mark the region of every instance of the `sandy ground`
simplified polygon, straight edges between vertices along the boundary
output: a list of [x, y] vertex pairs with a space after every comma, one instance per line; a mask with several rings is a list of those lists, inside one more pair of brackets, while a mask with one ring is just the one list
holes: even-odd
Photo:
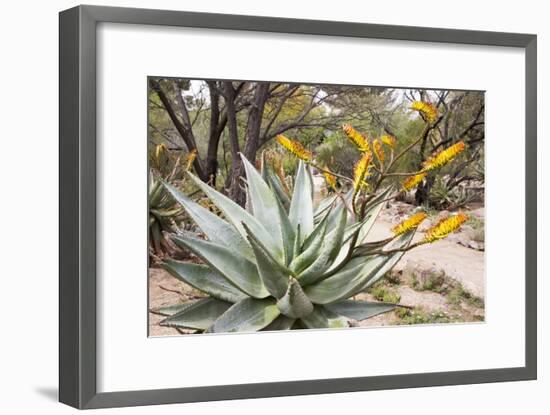
[[150, 312], [158, 308], [172, 305], [199, 297], [203, 294], [188, 285], [178, 280], [162, 269], [158, 268], [150, 268], [149, 273], [149, 336], [160, 336], [175, 335], [179, 334], [178, 330], [172, 328], [160, 326], [159, 322], [166, 317]]
[[[407, 263], [412, 262], [418, 264], [423, 268], [427, 268], [429, 265], [444, 269], [445, 273], [450, 277], [462, 283], [464, 287], [478, 297], [484, 298], [485, 294], [485, 271], [484, 252], [467, 248], [451, 240], [442, 240], [435, 243], [418, 247], [406, 253], [401, 260], [395, 267], [396, 270], [400, 270], [407, 266]], [[394, 225], [386, 220], [379, 218], [369, 233], [367, 240], [375, 241], [391, 236], [391, 229]], [[423, 234], [418, 232], [414, 239], [416, 241], [422, 238]]]

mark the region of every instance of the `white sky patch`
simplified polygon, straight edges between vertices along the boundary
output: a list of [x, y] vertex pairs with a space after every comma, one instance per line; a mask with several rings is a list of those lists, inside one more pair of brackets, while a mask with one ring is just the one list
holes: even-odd
[[[191, 79], [190, 82], [190, 86], [189, 90], [181, 92], [184, 97], [193, 97], [203, 102], [205, 106], [210, 106], [210, 94], [205, 80]], [[387, 88], [387, 90], [391, 90], [395, 99], [395, 105], [398, 106], [408, 101], [407, 95], [411, 96], [412, 91], [417, 90], [413, 88]], [[432, 103], [436, 103], [438, 90], [426, 90], [425, 92], [428, 98]], [[339, 110], [332, 108], [329, 103], [324, 102], [320, 105], [328, 112], [326, 113], [337, 115]], [[328, 94], [321, 88], [313, 101], [318, 102], [326, 98]], [[357, 86], [358, 90], [363, 87]], [[413, 112], [410, 117], [414, 117]], [[367, 89], [369, 86], [365, 86]]]

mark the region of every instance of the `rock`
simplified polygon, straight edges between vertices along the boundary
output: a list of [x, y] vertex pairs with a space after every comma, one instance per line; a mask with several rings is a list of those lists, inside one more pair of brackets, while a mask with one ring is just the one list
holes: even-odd
[[472, 227], [469, 225], [462, 225], [460, 232], [457, 233], [459, 234], [463, 234], [466, 238], [471, 239], [475, 239], [476, 233], [476, 232], [473, 227]]
[[485, 209], [486, 208], [482, 207], [468, 212], [469, 214], [478, 218], [483, 219], [485, 216]]
[[437, 267], [433, 264], [422, 262], [412, 261], [408, 261], [402, 272], [402, 278], [409, 281], [420, 290], [430, 290], [442, 285], [445, 281], [445, 276], [446, 274], [444, 270]]
[[431, 289], [440, 286], [444, 283], [445, 275], [444, 271], [435, 267], [430, 267], [430, 268], [422, 270], [417, 277], [417, 285], [422, 289]]
[[469, 242], [468, 247], [479, 251], [484, 251], [484, 244], [485, 243], [472, 240], [470, 241]]
[[437, 221], [445, 220], [445, 219], [449, 218], [450, 214], [451, 213], [447, 210], [442, 210], [444, 211], [440, 211], [437, 217]]
[[424, 263], [417, 261], [410, 260], [408, 261], [407, 261], [402, 271], [402, 277], [406, 279], [416, 278], [416, 276], [420, 274], [428, 265]]
[[446, 238], [446, 240], [452, 242], [462, 245], [466, 247], [469, 247], [470, 240], [469, 238], [466, 234], [462, 233], [453, 233]]
[[415, 192], [413, 191], [409, 191], [401, 195], [401, 199], [399, 200], [404, 200], [402, 201], [412, 204], [416, 203], [415, 202]]
[[420, 232], [424, 232], [434, 225], [430, 219], [426, 219], [419, 225], [418, 229]]
[[479, 231], [468, 225], [463, 225], [461, 230], [448, 236], [446, 239], [451, 242], [454, 242], [468, 248], [473, 249], [480, 251], [484, 251], [484, 242], [482, 236], [484, 231]]
[[407, 203], [400, 202], [396, 202], [395, 206], [396, 212], [397, 214], [402, 215], [406, 214], [408, 215], [414, 208], [415, 210], [415, 206], [412, 205]]

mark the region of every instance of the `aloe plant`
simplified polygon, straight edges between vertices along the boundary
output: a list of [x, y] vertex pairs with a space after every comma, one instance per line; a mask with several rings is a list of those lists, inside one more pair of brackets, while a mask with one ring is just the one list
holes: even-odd
[[148, 196], [149, 208], [149, 224], [150, 252], [156, 256], [162, 257], [168, 248], [168, 242], [163, 234], [166, 232], [174, 232], [176, 229], [176, 221], [182, 212], [182, 208], [175, 204], [170, 193], [166, 191], [160, 180], [153, 171], [150, 171], [149, 182], [149, 192]]
[[162, 258], [167, 254], [174, 254], [174, 247], [165, 236], [166, 233], [171, 233], [179, 231], [179, 225], [182, 220], [183, 209], [174, 201], [171, 195], [162, 184], [162, 181], [173, 182], [184, 177], [185, 172], [189, 170], [197, 153], [192, 151], [186, 158], [184, 166], [180, 165], [180, 156], [175, 157], [169, 154], [166, 148], [163, 144], [158, 144], [150, 157], [151, 168], [149, 172], [149, 190], [148, 195], [149, 217], [149, 244], [150, 258], [151, 262], [155, 262], [158, 258]]
[[388, 242], [388, 246], [398, 252], [383, 253], [363, 249], [359, 255], [349, 255], [352, 238], [358, 246], [365, 238], [382, 208], [383, 192], [367, 206], [363, 221], [355, 221], [339, 198], [331, 198], [320, 203], [318, 209], [314, 210], [312, 195], [312, 181], [306, 165], [301, 163], [297, 172], [294, 189], [287, 214], [280, 196], [251, 164], [243, 157], [247, 179], [250, 213], [194, 176], [190, 175], [198, 186], [222, 212], [224, 220], [187, 197], [168, 183], [162, 183], [206, 235], [207, 241], [185, 232], [171, 238], [178, 245], [191, 251], [205, 263], [198, 264], [165, 259], [162, 266], [175, 277], [209, 295], [209, 297], [157, 310], [168, 317], [160, 323], [166, 326], [193, 329], [212, 333], [269, 330], [287, 330], [293, 328], [328, 328], [349, 326], [351, 320], [362, 320], [394, 309], [396, 304], [352, 300], [351, 298], [373, 284], [395, 265], [405, 251], [400, 249], [410, 243], [415, 229], [404, 233]]

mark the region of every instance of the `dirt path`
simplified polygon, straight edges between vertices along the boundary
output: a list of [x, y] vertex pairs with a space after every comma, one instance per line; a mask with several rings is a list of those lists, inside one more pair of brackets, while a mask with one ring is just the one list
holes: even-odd
[[[452, 240], [442, 240], [435, 243], [418, 247], [405, 254], [401, 261], [396, 266], [395, 270], [402, 270], [411, 262], [420, 268], [425, 269], [431, 267], [441, 268], [445, 271], [446, 275], [462, 283], [464, 287], [478, 297], [484, 298], [485, 290], [485, 273], [484, 252], [464, 247]], [[383, 218], [376, 221], [368, 236], [367, 240], [379, 240], [387, 237], [391, 235], [391, 228], [395, 225]], [[422, 238], [423, 233], [418, 232], [415, 238], [416, 241]]]

